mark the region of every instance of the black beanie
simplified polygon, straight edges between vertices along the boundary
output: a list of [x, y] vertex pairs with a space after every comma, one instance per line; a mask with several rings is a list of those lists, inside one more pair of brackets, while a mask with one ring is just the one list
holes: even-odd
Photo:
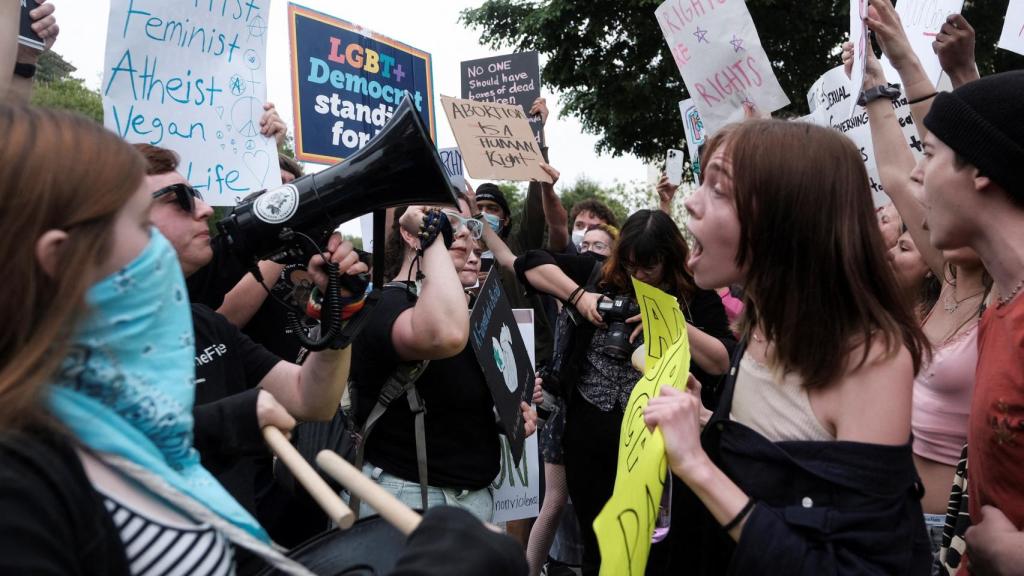
[[1015, 199], [1024, 200], [1024, 96], [1024, 71], [1012, 71], [985, 77], [960, 87], [952, 92], [938, 94], [929, 112], [923, 120], [925, 127], [940, 140], [1002, 187]]
[[501, 191], [498, 186], [492, 183], [482, 183], [476, 190], [475, 197], [477, 201], [483, 200], [492, 201], [498, 204], [502, 209], [507, 219], [511, 217], [509, 205], [504, 195]]

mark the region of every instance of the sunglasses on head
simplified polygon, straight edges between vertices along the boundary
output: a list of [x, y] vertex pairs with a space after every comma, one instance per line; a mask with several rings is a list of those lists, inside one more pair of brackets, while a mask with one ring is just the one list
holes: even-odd
[[177, 205], [183, 209], [186, 213], [193, 214], [195, 210], [195, 199], [203, 200], [201, 194], [191, 186], [185, 183], [177, 183], [157, 190], [152, 195], [153, 199], [157, 199], [169, 194], [174, 194]]

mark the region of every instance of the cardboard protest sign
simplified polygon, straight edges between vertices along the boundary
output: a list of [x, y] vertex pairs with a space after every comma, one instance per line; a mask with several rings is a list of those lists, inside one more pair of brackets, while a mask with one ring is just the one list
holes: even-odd
[[679, 101], [679, 107], [682, 118], [687, 145], [687, 150], [690, 158], [694, 181], [699, 181], [701, 169], [699, 155], [700, 147], [706, 142], [707, 136], [703, 122], [692, 98]]
[[18, 42], [20, 44], [40, 51], [44, 49], [45, 45], [41, 38], [32, 30], [31, 25], [34, 22], [30, 15], [30, 11], [38, 6], [35, 0], [20, 0], [20, 18]]
[[470, 176], [481, 179], [526, 181], [533, 180], [551, 183], [551, 177], [538, 165], [543, 159], [540, 148], [533, 136], [528, 123], [526, 114], [519, 105], [480, 102], [441, 96], [441, 101]]
[[[937, 56], [932, 48], [932, 44], [942, 25], [951, 14], [959, 14], [963, 6], [963, 0], [898, 0], [895, 7], [912, 48], [933, 85], [937, 85], [943, 72]], [[888, 82], [899, 82], [899, 75], [884, 55], [882, 59], [883, 69]]]
[[490, 274], [482, 287], [470, 316], [470, 342], [491, 392], [503, 429], [511, 447], [514, 462], [518, 465], [523, 452], [524, 434], [524, 422], [520, 408], [520, 402], [531, 402], [535, 377], [531, 361], [500, 279], [500, 274]]
[[744, 118], [743, 104], [752, 104], [760, 112], [772, 112], [788, 105], [789, 101], [774, 75], [771, 64], [761, 44], [754, 24], [743, 0], [667, 0], [657, 8], [655, 14], [689, 93], [693, 98], [709, 135], [727, 124]]
[[439, 154], [446, 173], [453, 186], [457, 187], [459, 191], [464, 191], [466, 187], [466, 183], [463, 170], [463, 162], [461, 153], [457, 147], [445, 148], [439, 150]]
[[105, 126], [130, 142], [142, 142], [175, 150], [181, 157], [180, 171], [210, 205], [232, 205], [250, 193], [281, 184], [275, 140], [260, 135], [260, 122], [266, 97], [265, 53], [269, 0], [254, 0], [238, 5], [197, 3], [191, 1], [111, 0], [102, 90]]
[[1007, 11], [1002, 31], [998, 43], [998, 47], [1024, 55], [1024, 0], [1010, 0]]
[[[531, 51], [461, 62], [461, 95], [463, 99], [519, 105], [528, 114], [533, 102], [540, 97], [540, 86], [539, 57], [537, 52]], [[540, 116], [528, 116], [531, 128], [537, 141], [541, 142], [541, 131], [543, 127]]]
[[[808, 103], [812, 113], [806, 120], [816, 124], [834, 128], [851, 139], [859, 149], [868, 173], [873, 200], [877, 207], [890, 202], [881, 184], [876, 165], [871, 136], [868, 113], [865, 107], [855, 105], [855, 114], [851, 117], [846, 117], [846, 111], [856, 96], [841, 65], [828, 72], [818, 79], [807, 94]], [[923, 145], [919, 137], [906, 97], [902, 97], [893, 103], [897, 117], [907, 141], [915, 155], [920, 156], [923, 151]]]
[[[517, 465], [513, 459], [511, 448], [506, 438], [502, 435], [501, 470], [491, 485], [494, 491], [494, 522], [502, 522], [535, 517], [539, 514], [540, 479], [539, 468], [540, 464], [537, 434], [533, 434], [524, 442], [524, 456]], [[534, 318], [532, 309], [513, 309], [513, 314], [529, 355], [531, 366], [535, 366], [534, 349]]]
[[[643, 415], [646, 405], [663, 384], [684, 390], [689, 372], [690, 354], [684, 318], [674, 297], [634, 279], [633, 284], [642, 315], [646, 352], [645, 373], [632, 390], [621, 426], [617, 470], [613, 494], [593, 524], [600, 548], [602, 575], [644, 575], [668, 467], [663, 438], [659, 428], [651, 432], [644, 422]], [[687, 519], [673, 519], [684, 523]]]
[[433, 103], [432, 67], [430, 54], [348, 22], [289, 2], [288, 9], [291, 47], [296, 159], [333, 165], [345, 159], [366, 145], [386, 124], [406, 94], [410, 95], [432, 138], [436, 137]]

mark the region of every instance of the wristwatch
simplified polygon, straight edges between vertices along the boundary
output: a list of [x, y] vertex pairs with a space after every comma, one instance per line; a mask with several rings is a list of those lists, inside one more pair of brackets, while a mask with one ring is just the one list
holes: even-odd
[[857, 103], [862, 106], [864, 106], [873, 101], [881, 98], [885, 98], [894, 101], [901, 97], [902, 93], [900, 84], [887, 84], [873, 87], [863, 91]]
[[33, 64], [23, 63], [16, 63], [14, 69], [14, 75], [22, 77], [27, 79], [31, 79], [35, 75], [37, 70], [37, 66]]

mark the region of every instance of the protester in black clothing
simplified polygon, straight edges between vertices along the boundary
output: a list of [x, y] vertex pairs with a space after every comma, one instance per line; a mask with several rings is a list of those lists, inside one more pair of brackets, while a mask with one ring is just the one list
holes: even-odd
[[[334, 416], [347, 383], [350, 350], [328, 350], [310, 355], [305, 364], [301, 366], [277, 358], [253, 342], [222, 316], [197, 303], [193, 308], [193, 322], [196, 332], [196, 441], [204, 462], [246, 508], [259, 516], [262, 495], [269, 489], [271, 454], [259, 441], [261, 428], [272, 425], [290, 432], [297, 418], [305, 420], [328, 420]], [[212, 256], [206, 222], [213, 211], [199, 198], [195, 197], [176, 168], [177, 156], [171, 151], [147, 145], [136, 145], [147, 160], [148, 168], [145, 184], [155, 196], [149, 218], [174, 246], [186, 277], [207, 265]], [[336, 235], [329, 241], [327, 257], [338, 264], [342, 273], [358, 273], [367, 270], [351, 247]], [[310, 262], [310, 274], [322, 290], [326, 285], [322, 259], [318, 255]], [[263, 517], [263, 524], [273, 524], [273, 518]]]
[[[662, 211], [641, 210], [631, 216], [623, 227], [612, 256], [596, 270], [594, 257], [557, 255], [541, 251], [529, 252], [515, 260], [517, 273], [526, 286], [554, 296], [575, 307], [583, 317], [593, 323], [580, 325], [567, 344], [564, 360], [555, 363], [560, 387], [569, 398], [563, 446], [569, 492], [584, 535], [584, 573], [595, 573], [599, 565], [599, 555], [592, 523], [611, 495], [614, 484], [621, 423], [630, 392], [642, 374], [631, 365], [629, 357], [614, 354], [604, 348], [609, 332], [596, 306], [601, 298], [633, 294], [631, 276], [676, 296], [686, 319], [692, 356], [691, 371], [710, 382], [725, 373], [734, 343], [720, 300], [713, 291], [697, 289], [684, 264], [688, 248], [674, 222]], [[634, 349], [642, 341], [642, 334], [635, 330], [631, 343]], [[639, 322], [638, 315], [628, 321]]]
[[[470, 214], [464, 202], [462, 214], [455, 212], [443, 223], [453, 229], [450, 248], [441, 235], [430, 235], [425, 219], [437, 217], [420, 207], [412, 207], [397, 218], [389, 240], [389, 269], [387, 275], [393, 282], [384, 287], [382, 299], [355, 342], [352, 378], [353, 409], [358, 423], [363, 424], [376, 404], [382, 387], [402, 362], [430, 361], [415, 385], [425, 408], [428, 506], [447, 504], [466, 508], [479, 518], [490, 519], [494, 501], [489, 487], [499, 470], [500, 447], [491, 394], [469, 342], [469, 317], [466, 300], [458, 275], [475, 243], [464, 220]], [[420, 480], [415, 435], [415, 415], [405, 394], [391, 403], [366, 440], [364, 472], [413, 508], [422, 508]], [[533, 412], [524, 404], [528, 433], [533, 428]]]

